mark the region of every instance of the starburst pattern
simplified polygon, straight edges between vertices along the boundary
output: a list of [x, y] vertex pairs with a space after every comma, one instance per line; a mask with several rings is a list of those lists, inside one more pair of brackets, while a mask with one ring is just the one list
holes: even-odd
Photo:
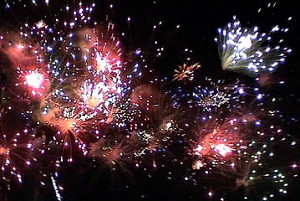
[[198, 63], [197, 63], [190, 65], [186, 64], [188, 63], [183, 63], [183, 65], [181, 65], [180, 64], [179, 69], [175, 69], [174, 72], [175, 72], [173, 80], [179, 80], [177, 81], [186, 80], [192, 81], [194, 78], [194, 71], [201, 67], [202, 66]]

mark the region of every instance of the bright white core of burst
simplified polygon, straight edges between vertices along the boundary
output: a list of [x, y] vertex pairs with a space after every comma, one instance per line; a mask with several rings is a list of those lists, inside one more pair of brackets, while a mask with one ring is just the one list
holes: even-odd
[[42, 74], [40, 73], [34, 72], [26, 76], [26, 83], [30, 86], [35, 88], [39, 88], [41, 85], [44, 79]]

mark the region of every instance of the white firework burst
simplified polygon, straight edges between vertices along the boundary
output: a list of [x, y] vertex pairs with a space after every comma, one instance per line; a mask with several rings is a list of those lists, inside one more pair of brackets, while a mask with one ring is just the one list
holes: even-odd
[[283, 40], [279, 40], [278, 44], [272, 47], [269, 43], [273, 40], [272, 35], [279, 32], [288, 32], [288, 28], [281, 28], [277, 25], [273, 26], [268, 33], [263, 33], [259, 32], [259, 28], [255, 26], [251, 28], [242, 27], [241, 23], [237, 17], [233, 15], [233, 21], [229, 23], [223, 28], [219, 28], [218, 31], [219, 35], [215, 39], [219, 46], [219, 55], [222, 62], [222, 66], [223, 70], [227, 70], [245, 74], [251, 77], [255, 77], [263, 73], [271, 73], [275, 71], [280, 64], [284, 63], [286, 57], [292, 50], [289, 48], [280, 46]]

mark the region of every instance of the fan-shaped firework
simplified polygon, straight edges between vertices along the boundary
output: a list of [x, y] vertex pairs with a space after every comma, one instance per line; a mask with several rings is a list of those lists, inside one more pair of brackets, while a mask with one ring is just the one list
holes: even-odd
[[222, 66], [223, 70], [228, 70], [243, 73], [249, 76], [254, 77], [259, 75], [263, 73], [271, 73], [275, 71], [280, 64], [284, 63], [286, 57], [291, 51], [291, 49], [286, 47], [281, 47], [280, 43], [273, 47], [264, 43], [269, 43], [272, 39], [272, 34], [279, 32], [287, 32], [289, 28], [282, 28], [275, 26], [271, 29], [269, 33], [263, 33], [259, 32], [259, 28], [256, 26], [252, 27], [251, 29], [242, 27], [241, 23], [235, 15], [232, 22], [227, 24], [223, 29], [218, 29], [219, 36], [215, 40], [219, 46], [219, 55], [222, 62]]

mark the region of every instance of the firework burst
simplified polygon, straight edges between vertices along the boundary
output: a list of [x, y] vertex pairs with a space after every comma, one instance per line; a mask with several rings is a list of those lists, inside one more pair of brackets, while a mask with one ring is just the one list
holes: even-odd
[[[256, 26], [252, 27], [251, 29], [242, 27], [241, 23], [235, 15], [232, 22], [227, 24], [227, 26], [222, 29], [218, 29], [219, 37], [215, 39], [219, 46], [219, 55], [222, 62], [222, 66], [223, 70], [228, 70], [243, 73], [249, 76], [254, 77], [259, 75], [263, 73], [271, 73], [275, 71], [280, 64], [284, 63], [287, 56], [291, 51], [291, 49], [286, 47], [282, 47], [279, 45], [273, 47], [270, 45], [265, 45], [265, 43], [269, 43], [272, 39], [271, 35], [280, 32], [287, 32], [289, 28], [280, 28], [279, 26], [275, 26], [271, 29], [269, 33], [263, 33], [259, 32], [259, 28]], [[284, 40], [280, 40], [280, 44], [281, 42]]]
[[188, 79], [189, 81], [193, 81], [194, 77], [194, 71], [200, 68], [202, 66], [198, 63], [194, 63], [196, 64], [189, 65], [186, 63], [182, 64], [184, 65], [179, 66], [179, 69], [177, 69], [173, 72], [175, 72], [173, 80], [179, 80], [177, 81], [184, 80]]
[[[175, 58], [178, 53], [182, 56], [182, 51], [176, 49], [178, 44], [168, 36], [184, 35], [184, 54], [193, 54], [199, 58], [211, 58], [202, 55], [207, 49], [192, 51], [188, 45], [191, 37], [187, 36], [189, 26], [178, 24], [186, 20], [176, 20], [176, 25], [160, 19], [149, 26], [151, 48], [140, 47], [138, 36], [146, 40], [147, 34], [143, 34], [145, 16], [137, 20], [134, 4], [134, 15], [121, 6], [127, 18], [119, 21], [105, 12], [98, 16], [102, 22], [94, 21], [96, 5], [102, 6], [105, 2], [71, 1], [62, 6], [58, 1], [5, 1], [5, 9], [17, 20], [17, 24], [0, 30], [1, 105], [0, 120], [0, 172], [4, 185], [9, 188], [13, 182], [24, 183], [26, 174], [34, 185], [31, 191], [36, 201], [46, 188], [59, 200], [72, 199], [72, 194], [77, 195], [76, 188], [85, 196], [97, 192], [97, 199], [103, 198], [98, 192], [108, 186], [106, 182], [100, 185], [103, 174], [115, 175], [120, 172], [120, 186], [131, 190], [126, 179], [121, 174], [143, 180], [143, 188], [166, 185], [171, 188], [192, 183], [193, 188], [185, 188], [186, 192], [178, 192], [187, 196], [181, 200], [198, 198], [199, 189], [205, 189], [204, 196], [213, 199], [217, 197], [223, 200], [242, 190], [242, 199], [249, 200], [280, 198], [289, 192], [290, 185], [299, 174], [299, 143], [288, 131], [287, 125], [297, 122], [296, 118], [287, 118], [275, 107], [284, 100], [269, 92], [269, 84], [276, 83], [278, 87], [286, 87], [286, 81], [275, 82], [273, 73], [285, 61], [291, 49], [283, 46], [284, 40], [275, 41], [278, 35], [288, 33], [288, 28], [273, 26], [269, 32], [263, 34], [258, 27], [245, 28], [236, 16], [223, 28], [218, 29], [218, 36], [214, 39], [218, 46], [222, 69], [245, 74], [256, 79], [240, 76], [234, 79], [230, 74], [215, 72], [211, 75], [205, 74], [206, 62], [196, 62], [189, 55], [185, 58]], [[152, 199], [135, 192], [129, 200]], [[163, 3], [155, 1], [152, 6], [156, 12]], [[107, 8], [110, 15], [116, 11], [112, 2]], [[76, 180], [73, 171], [79, 174], [77, 183], [65, 184]], [[119, 186], [114, 186], [112, 193], [118, 195]], [[132, 33], [132, 27], [137, 27], [142, 33]], [[171, 72], [171, 76], [165, 75], [158, 77], [157, 73]], [[24, 171], [27, 166], [34, 171]], [[172, 69], [156, 69], [167, 66]], [[20, 17], [25, 10], [26, 17]], [[167, 183], [161, 183], [163, 176]], [[95, 175], [91, 182], [86, 181]], [[18, 114], [16, 118], [9, 113]], [[118, 1], [117, 5], [126, 5]], [[140, 20], [143, 26], [137, 26]], [[198, 76], [198, 70], [204, 70]], [[174, 27], [171, 32], [167, 27]], [[115, 180], [108, 185], [114, 185]]]
[[[270, 120], [275, 116], [271, 114], [267, 114], [268, 118], [264, 118], [265, 113], [244, 115], [244, 112], [242, 116], [236, 115], [232, 118], [228, 118], [224, 121], [217, 121], [220, 123], [213, 123], [212, 127], [202, 128], [198, 135], [198, 141], [193, 148], [192, 154], [196, 157], [192, 166], [196, 172], [192, 173], [193, 176], [200, 175], [201, 180], [206, 180], [206, 185], [217, 191], [223, 189], [223, 193], [227, 190], [235, 191], [241, 188], [244, 188], [244, 199], [260, 199], [267, 200], [287, 193], [290, 184], [297, 176], [297, 171], [294, 169], [298, 166], [293, 162], [281, 160], [280, 165], [276, 161], [280, 154], [276, 151], [282, 149], [287, 150], [287, 157], [291, 157], [290, 153], [295, 152], [298, 148], [297, 142], [290, 135], [286, 133], [278, 126], [270, 124]], [[258, 192], [263, 185], [269, 190], [258, 193], [259, 198], [252, 194], [253, 191]], [[226, 185], [222, 183], [219, 179], [228, 181]], [[216, 128], [213, 127], [220, 124]]]
[[241, 84], [240, 85], [238, 79], [235, 84], [228, 85], [224, 84], [225, 80], [218, 80], [217, 82], [213, 82], [211, 78], [205, 77], [204, 81], [207, 82], [205, 83], [203, 82], [203, 86], [198, 85], [195, 89], [193, 93], [193, 96], [195, 100], [197, 105], [204, 111], [211, 112], [218, 111], [218, 109], [222, 111], [222, 106], [226, 107], [229, 111], [232, 109], [238, 109], [243, 103], [242, 97], [245, 95], [245, 86]]
[[[12, 115], [13, 111], [5, 112], [3, 109], [0, 114], [0, 133], [1, 131], [0, 140], [0, 158], [1, 174], [3, 181], [8, 181], [8, 189], [10, 181], [14, 181], [15, 179], [20, 183], [22, 183], [22, 173], [25, 167], [30, 166], [32, 146], [31, 141], [34, 137], [29, 127], [24, 127], [21, 132], [15, 132], [14, 129], [9, 126], [12, 117], [19, 117], [16, 115]], [[21, 117], [22, 120], [25, 117]]]

